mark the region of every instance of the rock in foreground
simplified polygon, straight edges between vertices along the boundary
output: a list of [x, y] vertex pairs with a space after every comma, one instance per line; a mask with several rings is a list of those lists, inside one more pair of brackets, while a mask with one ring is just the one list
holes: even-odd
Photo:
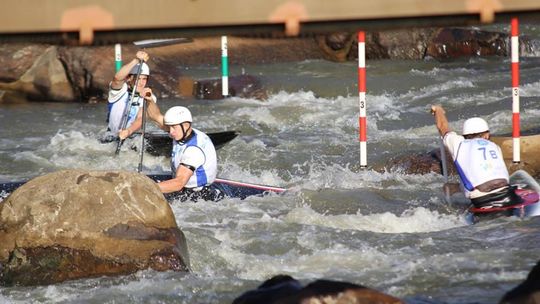
[[520, 304], [524, 303], [529, 304], [536, 304], [540, 303], [540, 260], [533, 268], [524, 282], [519, 285], [504, 295], [500, 302], [502, 304]]
[[120, 172], [66, 170], [45, 175], [31, 180], [16, 190], [0, 204], [0, 285], [24, 285], [51, 284], [66, 280], [105, 275], [129, 274], [142, 269], [189, 271], [189, 261], [185, 237], [178, 227], [171, 209], [155, 183], [147, 177], [136, 173]]

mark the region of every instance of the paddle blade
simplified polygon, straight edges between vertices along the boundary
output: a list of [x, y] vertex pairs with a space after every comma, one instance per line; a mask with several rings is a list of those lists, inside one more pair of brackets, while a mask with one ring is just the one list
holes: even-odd
[[119, 153], [121, 149], [122, 143], [123, 145], [124, 140], [119, 140], [117, 144], [117, 146], [115, 151], [115, 155], [119, 155]]
[[235, 138], [239, 135], [239, 132], [235, 131], [223, 131], [225, 132], [210, 133], [206, 134], [209, 136], [217, 150]]
[[137, 41], [133, 42], [133, 44], [141, 48], [149, 48], [165, 46], [177, 44], [188, 43], [193, 42], [193, 39], [189, 38], [173, 38], [171, 39], [150, 39]]

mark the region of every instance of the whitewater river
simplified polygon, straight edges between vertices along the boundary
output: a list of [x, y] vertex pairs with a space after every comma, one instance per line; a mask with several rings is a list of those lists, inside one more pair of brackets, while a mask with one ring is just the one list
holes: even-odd
[[[245, 73], [260, 77], [270, 93], [266, 101], [236, 98], [214, 101], [200, 101], [172, 99], [158, 101], [162, 111], [174, 105], [188, 105], [194, 114], [194, 126], [208, 132], [238, 130], [242, 134], [219, 151], [219, 177], [291, 188], [287, 194], [244, 199], [226, 199], [217, 203], [171, 203], [178, 223], [187, 238], [193, 273], [143, 271], [127, 276], [78, 280], [49, 286], [0, 288], [0, 303], [228, 303], [245, 291], [255, 288], [263, 281], [277, 274], [288, 274], [305, 283], [321, 278], [352, 282], [370, 287], [412, 303], [494, 303], [524, 279], [540, 257], [540, 218], [495, 220], [468, 226], [463, 217], [464, 205], [445, 205], [441, 191], [443, 177], [437, 174], [411, 175], [394, 170], [376, 171], [371, 166], [380, 165], [397, 155], [429, 151], [438, 147], [438, 139], [432, 116], [428, 113], [429, 105], [439, 103], [446, 107], [452, 128], [460, 130], [464, 119], [476, 114], [486, 118], [495, 134], [511, 133], [510, 58], [459, 59], [453, 62], [423, 61], [367, 61], [368, 169], [359, 170], [357, 67], [355, 62], [341, 64], [317, 61], [256, 66], [231, 66], [230, 75]], [[115, 146], [99, 144], [96, 139], [105, 127], [106, 104], [31, 103], [24, 105], [0, 105], [0, 181], [24, 179], [66, 168], [137, 170], [139, 154], [125, 146], [119, 157], [114, 157]], [[540, 58], [534, 52], [521, 59], [521, 123], [523, 129], [538, 128], [540, 116]], [[169, 171], [168, 158], [144, 155], [144, 173]], [[221, 67], [179, 67], [188, 75], [196, 77], [217, 77]]]

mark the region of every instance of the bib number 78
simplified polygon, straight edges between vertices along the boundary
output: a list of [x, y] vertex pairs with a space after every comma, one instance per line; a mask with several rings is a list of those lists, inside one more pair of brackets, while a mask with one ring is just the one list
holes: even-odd
[[495, 150], [488, 150], [484, 147], [479, 148], [477, 149], [483, 152], [483, 156], [484, 160], [488, 160], [487, 159], [488, 154], [493, 159], [498, 159], [497, 154]]

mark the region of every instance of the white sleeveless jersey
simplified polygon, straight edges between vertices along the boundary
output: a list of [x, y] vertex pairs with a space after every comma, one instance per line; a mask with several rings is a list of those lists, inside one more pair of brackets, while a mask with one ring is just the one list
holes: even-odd
[[[115, 90], [111, 88], [109, 89], [108, 106], [109, 110], [108, 117], [108, 130], [116, 135], [121, 128], [121, 124], [125, 109], [128, 104], [129, 95], [132, 93], [128, 90], [128, 86], [125, 82], [120, 90]], [[137, 96], [133, 98], [132, 106], [128, 115], [128, 121], [126, 125], [127, 129], [135, 120], [139, 111], [143, 105], [143, 98], [137, 95]], [[153, 101], [156, 102], [156, 98], [153, 94], [152, 97]]]
[[171, 157], [171, 166], [173, 177], [176, 177], [176, 172], [181, 163], [196, 169], [185, 186], [185, 188], [196, 188], [208, 185], [214, 182], [217, 174], [217, 158], [214, 146], [210, 138], [205, 133], [193, 128], [193, 135], [188, 141], [184, 143], [173, 140], [173, 147]]
[[[465, 192], [468, 198], [470, 192], [477, 186], [489, 181], [497, 179], [504, 179], [509, 180], [509, 176], [500, 147], [494, 143], [488, 140], [480, 138], [470, 139], [465, 139], [461, 136], [446, 134], [453, 138], [454, 147], [448, 147], [453, 156], [454, 162], [464, 188]], [[453, 141], [447, 140], [445, 135], [445, 143]], [[458, 140], [460, 136], [463, 140]]]

